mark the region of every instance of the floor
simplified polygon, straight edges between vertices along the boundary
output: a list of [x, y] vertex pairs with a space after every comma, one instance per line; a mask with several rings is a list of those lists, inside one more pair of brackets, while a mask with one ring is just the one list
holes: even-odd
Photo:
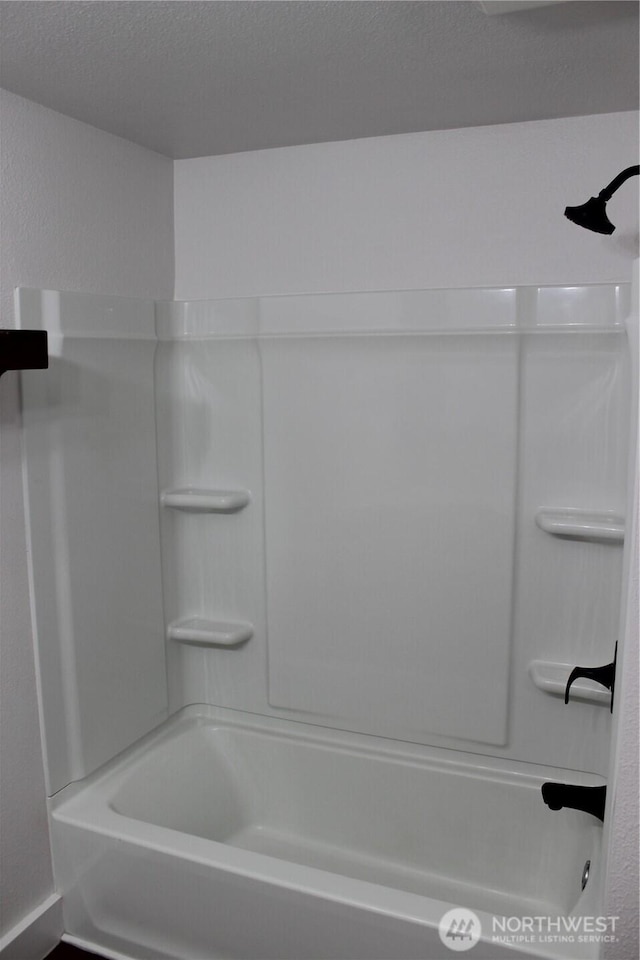
[[86, 952], [66, 943], [62, 942], [49, 954], [48, 953], [46, 960], [89, 960], [97, 955]]

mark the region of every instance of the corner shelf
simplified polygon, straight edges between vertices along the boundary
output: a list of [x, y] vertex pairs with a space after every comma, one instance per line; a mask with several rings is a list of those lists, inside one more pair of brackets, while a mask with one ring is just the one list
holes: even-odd
[[188, 512], [201, 513], [235, 513], [245, 508], [250, 502], [250, 495], [248, 491], [240, 490], [199, 489], [194, 488], [169, 489], [162, 493], [161, 502], [166, 507]]
[[625, 524], [622, 517], [612, 512], [597, 512], [574, 508], [554, 509], [540, 508], [535, 516], [535, 523], [539, 528], [548, 533], [559, 538], [583, 541], [602, 542], [621, 544], [624, 540]]
[[[560, 697], [564, 699], [566, 684], [573, 668], [572, 664], [536, 660], [531, 662], [529, 666], [529, 675], [537, 688], [550, 695]], [[571, 687], [571, 699], [608, 706], [611, 704], [611, 692], [603, 688], [592, 681], [585, 679], [577, 679]]]
[[192, 618], [175, 622], [168, 627], [168, 639], [184, 644], [208, 647], [236, 647], [247, 642], [253, 635], [254, 629], [251, 623], [214, 621], [198, 618]]

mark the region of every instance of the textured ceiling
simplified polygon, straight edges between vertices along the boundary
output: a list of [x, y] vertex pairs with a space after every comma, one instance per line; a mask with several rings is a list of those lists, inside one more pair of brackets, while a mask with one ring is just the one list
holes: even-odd
[[0, 84], [11, 91], [167, 155], [183, 158], [330, 140], [638, 109], [638, 5], [634, 0], [571, 2], [489, 17], [471, 0], [405, 2], [401, 0], [351, 0], [280, 2], [169, 0], [157, 2], [3, 0], [0, 4]]

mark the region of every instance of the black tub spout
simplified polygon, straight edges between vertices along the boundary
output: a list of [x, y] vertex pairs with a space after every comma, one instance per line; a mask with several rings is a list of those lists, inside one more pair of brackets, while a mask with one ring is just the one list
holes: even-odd
[[553, 810], [559, 810], [564, 807], [579, 810], [591, 814], [604, 822], [604, 816], [606, 796], [606, 786], [592, 787], [552, 782], [547, 782], [542, 785], [542, 796], [545, 803]]

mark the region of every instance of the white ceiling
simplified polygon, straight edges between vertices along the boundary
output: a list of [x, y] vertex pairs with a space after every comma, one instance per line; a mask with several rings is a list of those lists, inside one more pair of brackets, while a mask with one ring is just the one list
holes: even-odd
[[279, 0], [164, 0], [160, 2], [2, 0], [0, 7], [0, 84], [11, 91], [177, 159], [322, 141], [638, 109], [638, 3], [633, 0], [580, 0], [488, 17], [473, 0], [388, 0], [295, 0], [286, 3]]

